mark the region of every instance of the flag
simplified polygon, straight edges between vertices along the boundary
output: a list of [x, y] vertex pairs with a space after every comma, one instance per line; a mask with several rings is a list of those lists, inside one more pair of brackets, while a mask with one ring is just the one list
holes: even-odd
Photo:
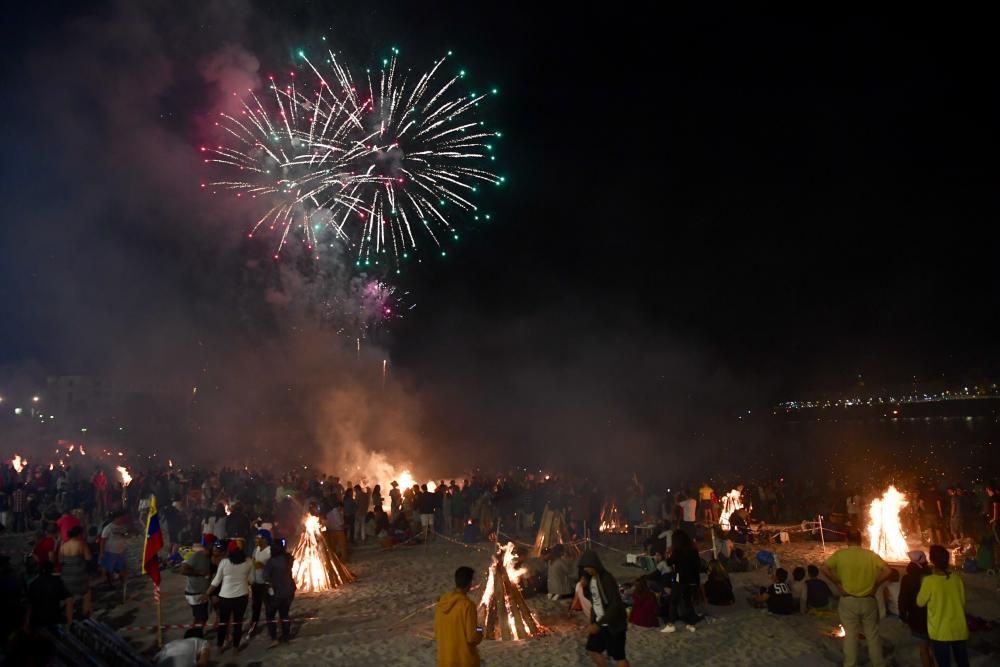
[[161, 578], [159, 568], [158, 552], [163, 547], [163, 540], [157, 508], [155, 495], [152, 495], [150, 502], [143, 553], [142, 574], [149, 574], [154, 583], [154, 592], [158, 596]]

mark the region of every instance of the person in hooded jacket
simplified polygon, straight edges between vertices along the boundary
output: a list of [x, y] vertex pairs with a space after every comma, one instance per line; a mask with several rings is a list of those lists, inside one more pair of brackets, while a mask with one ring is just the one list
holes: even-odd
[[455, 589], [441, 596], [435, 609], [434, 633], [437, 644], [437, 667], [479, 667], [480, 661], [477, 646], [483, 639], [483, 629], [478, 623], [476, 605], [467, 595], [471, 588], [474, 576], [474, 569], [463, 566], [454, 571]]
[[582, 571], [581, 579], [584, 595], [591, 604], [589, 634], [586, 644], [586, 651], [596, 666], [606, 667], [608, 663], [605, 654], [623, 667], [630, 667], [625, 650], [628, 621], [625, 605], [620, 595], [617, 582], [612, 574], [605, 569], [598, 555], [592, 551], [586, 551], [580, 556], [579, 566]]

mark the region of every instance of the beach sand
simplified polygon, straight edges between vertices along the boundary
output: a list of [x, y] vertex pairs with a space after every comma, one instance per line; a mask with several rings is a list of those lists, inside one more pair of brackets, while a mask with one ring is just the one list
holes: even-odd
[[[358, 582], [328, 593], [298, 595], [292, 608], [294, 637], [290, 643], [270, 650], [266, 631], [250, 639], [239, 656], [213, 653], [214, 665], [375, 665], [434, 666], [433, 604], [442, 593], [450, 589], [454, 569], [463, 564], [475, 568], [481, 585], [491, 558], [492, 544], [469, 546], [440, 540], [428, 545], [405, 546], [384, 550], [370, 545], [353, 551], [348, 562]], [[630, 625], [626, 647], [632, 665], [837, 665], [842, 661], [841, 640], [831, 636], [839, 623], [836, 614], [780, 617], [750, 607], [746, 601], [747, 593], [768, 582], [766, 569], [732, 575], [738, 603], [728, 607], [700, 606], [706, 618], [688, 633], [681, 623], [672, 635]], [[544, 667], [591, 665], [584, 651], [585, 623], [580, 612], [568, 613], [566, 604], [535, 595], [526, 600], [548, 632], [545, 636], [514, 642], [484, 641], [480, 649], [484, 665], [533, 665]], [[144, 577], [130, 579], [127, 604], [111, 604], [111, 593], [102, 592], [95, 605], [95, 617], [113, 626], [142, 652], [155, 652], [155, 630], [135, 628], [157, 623], [150, 581]], [[992, 620], [1000, 619], [1000, 595], [997, 577], [964, 574], [968, 592], [968, 613]], [[900, 666], [920, 665], [916, 644], [903, 622], [890, 617], [881, 623], [886, 656]], [[162, 612], [164, 624], [190, 624], [191, 616], [183, 596], [184, 577], [172, 572], [163, 573]], [[813, 542], [795, 542], [774, 547], [784, 568], [823, 562], [824, 548]], [[994, 630], [973, 635], [970, 645], [976, 665], [1000, 664], [1000, 633]], [[641, 572], [624, 564], [625, 556], [619, 551], [598, 547], [602, 560], [621, 582], [632, 580]], [[626, 536], [601, 539], [618, 549], [635, 550]], [[180, 638], [184, 629], [167, 629], [164, 641]], [[828, 544], [826, 555], [838, 547]]]

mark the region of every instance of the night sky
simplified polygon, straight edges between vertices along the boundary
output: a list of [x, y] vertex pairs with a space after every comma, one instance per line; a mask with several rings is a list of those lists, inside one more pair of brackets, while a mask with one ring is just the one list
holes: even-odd
[[991, 34], [973, 19], [828, 16], [822, 20], [727, 14], [666, 14], [626, 4], [548, 6], [477, 3], [188, 3], [92, 3], [83, 8], [42, 1], [8, 7], [2, 31], [4, 91], [0, 259], [0, 367], [36, 362], [49, 372], [120, 370], [138, 382], [185, 381], [211, 361], [215, 378], [242, 371], [245, 359], [280, 348], [287, 329], [253, 291], [256, 261], [266, 262], [265, 250], [239, 241], [254, 212], [203, 198], [196, 147], [210, 134], [208, 119], [232, 79], [211, 80], [206, 64], [221, 58], [237, 71], [255, 57], [261, 73], [289, 68], [294, 51], [328, 37], [356, 62], [371, 61], [396, 44], [416, 69], [452, 48], [474, 81], [503, 90], [487, 112], [505, 133], [498, 157], [508, 180], [489, 226], [467, 228], [448, 259], [429, 258], [397, 280], [418, 306], [380, 340], [408, 399], [419, 405], [421, 431], [433, 440], [547, 443], [573, 431], [595, 438], [623, 428], [650, 442], [667, 430], [697, 431], [706, 420], [811, 392], [849, 390], [860, 376], [872, 384], [934, 378], [976, 379], [1000, 375], [997, 333], [997, 86]]

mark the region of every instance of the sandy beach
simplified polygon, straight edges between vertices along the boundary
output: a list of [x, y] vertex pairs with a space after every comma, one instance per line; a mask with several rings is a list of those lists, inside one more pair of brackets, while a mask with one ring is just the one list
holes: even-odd
[[[216, 665], [340, 665], [347, 664], [425, 666], [434, 665], [433, 604], [441, 593], [449, 589], [453, 570], [461, 564], [474, 567], [483, 581], [492, 551], [488, 543], [471, 547], [440, 540], [429, 545], [407, 546], [384, 550], [370, 545], [353, 551], [349, 564], [359, 581], [333, 592], [297, 596], [293, 608], [293, 638], [289, 644], [269, 650], [266, 632], [251, 638], [240, 655], [212, 655]], [[767, 582], [766, 569], [732, 575], [738, 603], [728, 607], [701, 606], [706, 618], [690, 633], [680, 628], [672, 635], [630, 625], [627, 650], [633, 665], [837, 665], [842, 661], [840, 640], [831, 635], [839, 623], [836, 614], [780, 617], [749, 607], [746, 593]], [[480, 646], [484, 665], [539, 665], [545, 667], [590, 665], [584, 650], [584, 620], [580, 612], [567, 613], [566, 604], [535, 595], [526, 600], [549, 633], [529, 640], [510, 642], [486, 641]], [[151, 654], [155, 646], [154, 626], [156, 618], [149, 578], [133, 578], [129, 583], [129, 599], [125, 605], [111, 605], [109, 593], [102, 592], [94, 608], [97, 617], [111, 625], [138, 648]], [[997, 579], [984, 574], [965, 575], [969, 614], [992, 620], [1000, 619], [1000, 593]], [[886, 656], [899, 667], [920, 665], [915, 641], [902, 621], [888, 617], [881, 626]], [[184, 577], [166, 571], [162, 588], [164, 624], [189, 624], [191, 615], [183, 597]], [[825, 551], [818, 543], [795, 542], [775, 547], [784, 568], [821, 562]], [[627, 537], [606, 540], [616, 549], [596, 548], [603, 561], [621, 582], [633, 579], [641, 572], [624, 564], [623, 551], [632, 547]], [[996, 630], [972, 634], [970, 642], [974, 665], [996, 665], [1000, 654], [1000, 632]], [[171, 628], [165, 631], [165, 640], [182, 637], [183, 629]], [[836, 546], [827, 544], [826, 553], [832, 553]]]

